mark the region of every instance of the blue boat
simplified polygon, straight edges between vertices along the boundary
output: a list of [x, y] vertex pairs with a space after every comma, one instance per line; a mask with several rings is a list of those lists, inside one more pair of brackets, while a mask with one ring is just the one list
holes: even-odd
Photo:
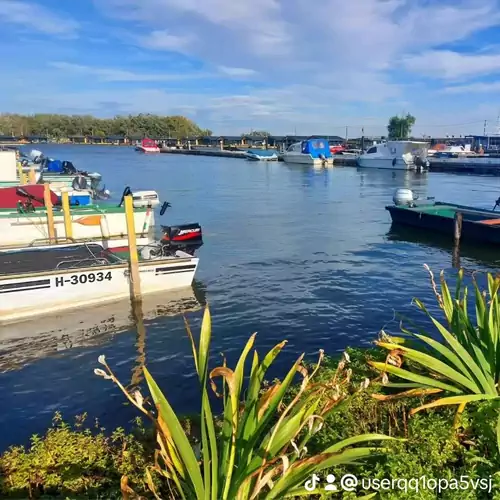
[[283, 156], [284, 161], [288, 163], [293, 163], [306, 164], [316, 166], [329, 166], [333, 165], [333, 157], [330, 150], [329, 141], [324, 138], [314, 138], [292, 144], [284, 153]]

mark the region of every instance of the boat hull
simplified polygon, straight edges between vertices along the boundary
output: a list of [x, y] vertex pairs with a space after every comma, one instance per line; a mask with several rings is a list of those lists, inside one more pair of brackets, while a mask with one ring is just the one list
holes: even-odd
[[495, 212], [488, 210], [483, 210], [472, 207], [451, 204], [437, 203], [434, 205], [435, 209], [429, 208], [422, 210], [423, 207], [412, 209], [403, 207], [391, 206], [385, 207], [390, 213], [393, 224], [409, 226], [434, 232], [449, 235], [451, 240], [454, 236], [454, 232], [455, 222], [454, 217], [456, 212], [463, 213], [461, 239], [468, 241], [478, 241], [498, 245], [500, 244], [500, 224], [491, 225], [480, 222], [497, 219], [500, 223], [500, 213]]
[[[130, 276], [128, 263], [118, 264], [26, 274], [0, 277], [0, 324], [3, 324], [42, 315], [119, 300], [130, 296]], [[191, 287], [198, 264], [198, 258], [162, 259], [139, 263], [139, 269], [142, 295], [164, 291], [179, 290]]]
[[290, 154], [284, 153], [283, 158], [284, 162], [288, 163], [303, 164], [315, 166], [333, 166], [333, 158], [326, 158], [325, 160], [318, 158], [314, 158], [310, 155], [304, 154], [303, 155], [297, 154]]
[[151, 147], [137, 146], [135, 150], [143, 153], [160, 153], [160, 148], [158, 147]]
[[386, 169], [393, 170], [410, 170], [414, 169], [414, 165], [406, 163], [402, 158], [397, 158], [395, 163], [393, 158], [364, 158], [360, 156], [357, 159], [357, 165], [362, 168]]
[[[128, 245], [126, 218], [123, 210], [118, 211], [104, 210], [87, 210], [83, 208], [78, 210], [72, 210], [71, 214], [73, 234], [72, 238], [76, 241], [93, 241], [98, 242], [106, 248], [124, 247]], [[2, 246], [17, 246], [32, 245], [38, 241], [46, 241], [49, 237], [46, 211], [41, 210], [30, 213], [23, 214], [12, 211], [0, 215], [0, 234], [2, 234]], [[153, 209], [138, 209], [133, 212], [138, 246], [151, 243], [153, 236], [153, 229], [155, 221]], [[57, 211], [54, 215], [54, 224], [56, 239], [65, 240], [66, 236], [63, 213]]]

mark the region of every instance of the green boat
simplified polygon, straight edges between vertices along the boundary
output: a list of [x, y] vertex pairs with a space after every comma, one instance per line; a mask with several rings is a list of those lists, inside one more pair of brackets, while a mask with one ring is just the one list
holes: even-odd
[[[462, 220], [461, 239], [468, 241], [478, 241], [493, 244], [500, 244], [500, 212], [468, 206], [442, 202], [435, 202], [428, 200], [419, 201], [415, 199], [398, 200], [395, 195], [395, 204], [384, 208], [390, 212], [393, 224], [408, 226], [438, 233], [446, 234], [453, 238], [455, 230], [455, 220], [458, 213], [462, 214]], [[500, 198], [495, 207], [500, 203]]]

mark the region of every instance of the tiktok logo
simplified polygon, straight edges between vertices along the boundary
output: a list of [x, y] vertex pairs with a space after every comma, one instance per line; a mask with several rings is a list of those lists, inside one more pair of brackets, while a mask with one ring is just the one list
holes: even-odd
[[320, 481], [320, 477], [315, 474], [313, 474], [311, 479], [307, 481], [306, 482], [304, 486], [306, 490], [311, 492], [316, 490], [317, 486]]

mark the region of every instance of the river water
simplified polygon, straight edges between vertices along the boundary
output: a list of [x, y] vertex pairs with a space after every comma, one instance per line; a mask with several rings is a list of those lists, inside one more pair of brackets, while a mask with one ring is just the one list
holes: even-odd
[[[145, 362], [176, 409], [184, 413], [198, 410], [197, 387], [189, 343], [184, 331], [183, 312], [187, 315], [195, 331], [199, 328], [203, 303], [209, 302], [213, 321], [213, 363], [220, 361], [219, 353], [225, 354], [231, 367], [250, 334], [258, 331], [256, 346], [262, 353], [284, 339], [289, 341], [269, 376], [281, 376], [302, 351], [312, 360], [320, 347], [333, 356], [348, 346], [368, 346], [383, 326], [397, 333], [394, 310], [416, 319], [423, 317], [410, 302], [414, 295], [432, 304], [432, 295], [423, 263], [454, 276], [449, 238], [435, 238], [409, 231], [391, 231], [390, 215], [385, 209], [397, 187], [410, 187], [422, 196], [435, 196], [437, 200], [491, 207], [500, 193], [500, 178], [441, 174], [416, 174], [340, 167], [324, 170], [273, 162], [269, 164], [233, 159], [171, 155], [142, 155], [129, 148], [102, 146], [73, 146], [41, 145], [39, 149], [55, 158], [72, 160], [77, 168], [102, 172], [105, 184], [118, 198], [125, 187], [156, 190], [173, 205], [161, 219], [166, 224], [197, 222], [203, 225], [205, 245], [199, 250], [200, 264], [193, 291], [162, 295], [145, 300], [144, 331], [135, 329], [127, 303], [82, 310], [0, 329], [0, 391], [3, 400], [0, 411], [0, 449], [27, 442], [31, 434], [44, 432], [57, 409], [68, 419], [84, 412], [108, 428], [127, 424], [137, 413], [126, 404], [120, 392], [109, 382], [92, 374], [99, 354], [104, 354], [124, 385], [140, 383], [140, 366]], [[497, 270], [500, 258], [493, 250], [463, 246], [461, 264], [470, 270]]]

